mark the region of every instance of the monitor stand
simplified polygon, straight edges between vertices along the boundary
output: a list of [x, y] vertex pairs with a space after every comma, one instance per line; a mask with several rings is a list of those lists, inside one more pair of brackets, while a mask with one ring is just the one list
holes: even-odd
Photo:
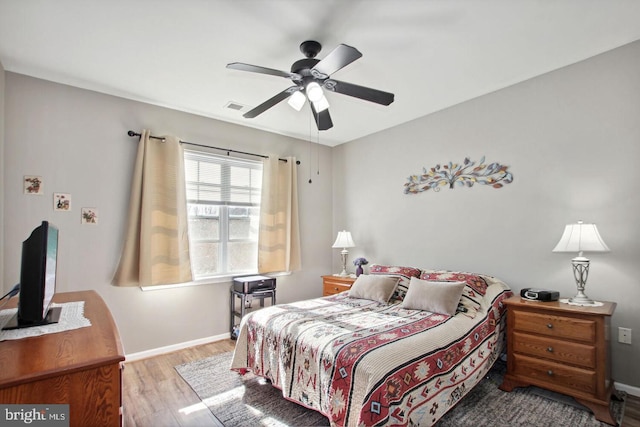
[[18, 318], [18, 314], [14, 315], [1, 330], [11, 330], [31, 327], [40, 326], [51, 324], [58, 323], [60, 316], [62, 307], [53, 307], [48, 310], [47, 314], [43, 320], [39, 322], [21, 322]]

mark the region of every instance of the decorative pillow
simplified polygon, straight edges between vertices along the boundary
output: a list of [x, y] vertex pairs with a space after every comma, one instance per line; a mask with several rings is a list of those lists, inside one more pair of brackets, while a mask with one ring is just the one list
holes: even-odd
[[411, 277], [419, 277], [422, 270], [413, 267], [391, 266], [387, 266], [375, 264], [372, 264], [369, 270], [371, 275], [386, 275], [386, 276], [399, 278], [398, 286], [391, 298], [391, 302], [399, 302], [403, 300], [408, 289]]
[[387, 303], [394, 292], [397, 286], [399, 279], [396, 277], [378, 276], [366, 275], [360, 275], [352, 285], [349, 291], [349, 297], [359, 298], [373, 300], [383, 303]]
[[420, 279], [434, 281], [462, 281], [464, 282], [481, 296], [485, 295], [488, 285], [487, 281], [481, 276], [476, 274], [448, 271], [437, 271], [423, 270], [419, 276]]
[[410, 283], [406, 296], [402, 303], [402, 307], [407, 309], [422, 310], [440, 314], [444, 314], [452, 316], [456, 314], [458, 306], [463, 290], [466, 286], [466, 282], [446, 282], [427, 281], [412, 277]]

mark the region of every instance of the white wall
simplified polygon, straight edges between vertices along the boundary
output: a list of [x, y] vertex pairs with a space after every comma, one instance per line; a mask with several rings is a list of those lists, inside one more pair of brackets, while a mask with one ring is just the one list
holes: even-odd
[[[351, 230], [358, 247], [351, 251], [350, 258], [362, 255], [375, 262], [480, 272], [500, 277], [518, 291], [526, 286], [558, 289], [564, 297], [576, 294], [570, 260], [575, 255], [551, 253], [566, 224], [580, 219], [595, 223], [612, 252], [588, 254], [592, 262], [586, 293], [592, 298], [617, 302], [617, 309], [612, 319], [613, 379], [628, 385], [640, 387], [640, 374], [636, 362], [640, 357], [640, 228], [638, 220], [640, 199], [640, 41], [588, 60], [334, 149], [334, 226]], [[514, 176], [514, 182], [500, 189], [479, 186], [403, 195], [403, 186], [409, 176], [439, 163], [463, 161], [466, 155], [474, 161], [486, 156], [487, 161], [505, 163]], [[616, 342], [618, 326], [633, 328], [633, 346]], [[429, 97], [428, 92], [414, 95]]]
[[[19, 280], [20, 244], [42, 220], [49, 220], [60, 228], [60, 250], [58, 272], [58, 292], [94, 289], [104, 298], [116, 320], [127, 354], [229, 333], [229, 282], [169, 290], [143, 292], [137, 288], [118, 288], [110, 284], [122, 247], [132, 170], [138, 141], [125, 135], [128, 130], [151, 129], [155, 135], [174, 134], [186, 141], [257, 153], [297, 156], [302, 162], [298, 170], [303, 271], [278, 279], [278, 302], [287, 302], [322, 295], [321, 276], [331, 269], [333, 229], [331, 219], [331, 160], [329, 147], [311, 146], [306, 142], [206, 118], [6, 72], [6, 131], [5, 154], [2, 161], [5, 169], [4, 200], [5, 205], [4, 288], [8, 289]], [[44, 182], [44, 196], [22, 195], [23, 175], [42, 175]], [[53, 212], [53, 192], [72, 193], [72, 212]], [[97, 226], [81, 225], [80, 210], [83, 206], [99, 209], [99, 222]], [[313, 184], [308, 184], [310, 168], [313, 172]], [[321, 175], [315, 175], [319, 156]]]

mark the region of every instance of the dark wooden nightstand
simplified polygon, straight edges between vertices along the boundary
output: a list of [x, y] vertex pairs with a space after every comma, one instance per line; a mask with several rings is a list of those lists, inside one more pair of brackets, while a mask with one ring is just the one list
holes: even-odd
[[536, 386], [574, 397], [578, 402], [591, 409], [597, 420], [616, 426], [615, 421], [610, 411], [611, 396], [615, 391], [610, 372], [610, 320], [617, 304], [612, 302], [603, 302], [603, 306], [591, 307], [570, 305], [559, 301], [551, 302], [527, 301], [516, 295], [504, 301], [507, 306], [507, 371], [500, 389], [511, 392], [515, 387]]
[[333, 295], [350, 289], [351, 285], [355, 282], [356, 278], [351, 276], [338, 276], [328, 275], [326, 276], [322, 276], [323, 282], [323, 296]]

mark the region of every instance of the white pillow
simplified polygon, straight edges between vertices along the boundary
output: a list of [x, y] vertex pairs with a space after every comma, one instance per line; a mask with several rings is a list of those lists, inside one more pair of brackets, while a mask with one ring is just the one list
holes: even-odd
[[440, 314], [455, 315], [466, 282], [443, 282], [427, 281], [412, 277], [407, 293], [402, 303], [402, 307], [408, 309], [422, 310]]
[[349, 297], [373, 300], [378, 302], [387, 303], [393, 294], [397, 286], [399, 279], [398, 277], [394, 277], [371, 275], [365, 275], [363, 274], [358, 277], [349, 290]]

